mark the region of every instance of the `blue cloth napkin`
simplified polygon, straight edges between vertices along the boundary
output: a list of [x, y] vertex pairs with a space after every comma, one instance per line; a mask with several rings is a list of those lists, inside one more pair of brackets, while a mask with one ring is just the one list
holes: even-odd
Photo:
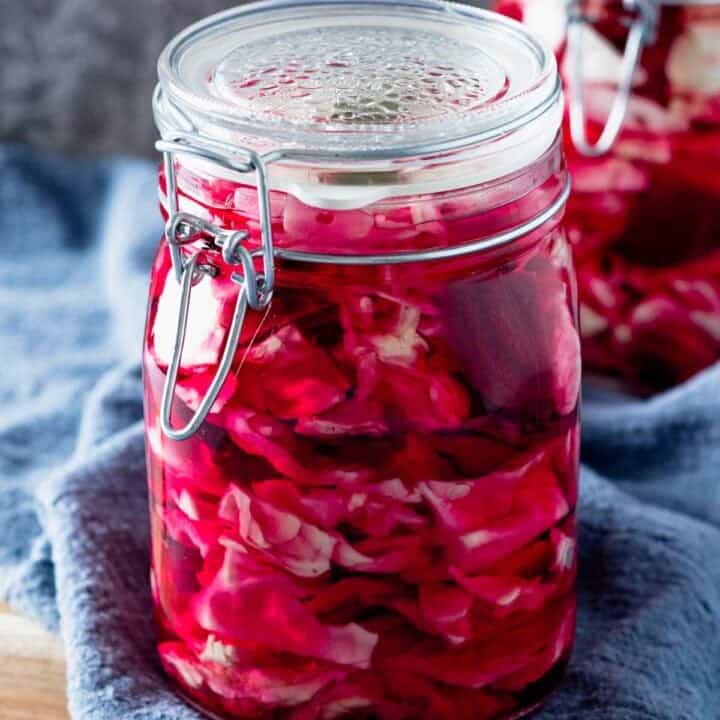
[[[0, 596], [61, 634], [67, 653], [70, 712], [83, 720], [192, 720], [200, 716], [174, 696], [164, 679], [154, 652], [148, 580], [148, 530], [141, 411], [141, 384], [138, 366], [149, 267], [160, 233], [153, 166], [128, 160], [88, 163], [35, 156], [20, 148], [0, 148], [0, 351]], [[705, 720], [720, 717], [720, 386], [720, 366], [649, 402], [588, 393], [584, 414], [584, 470], [581, 497], [581, 560], [578, 644], [567, 680], [538, 716], [544, 720]]]

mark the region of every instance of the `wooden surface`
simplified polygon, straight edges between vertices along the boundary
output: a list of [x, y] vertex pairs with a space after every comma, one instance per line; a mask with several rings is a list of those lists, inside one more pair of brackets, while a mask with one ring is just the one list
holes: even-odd
[[0, 720], [68, 720], [65, 696], [65, 667], [61, 642], [33, 622], [17, 615], [0, 603]]

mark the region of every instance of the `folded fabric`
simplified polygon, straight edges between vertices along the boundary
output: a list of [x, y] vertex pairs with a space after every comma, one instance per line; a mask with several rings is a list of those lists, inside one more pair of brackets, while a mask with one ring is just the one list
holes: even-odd
[[[74, 718], [85, 720], [189, 720], [201, 717], [173, 694], [155, 656], [148, 576], [148, 533], [139, 358], [148, 269], [160, 235], [153, 166], [126, 160], [90, 163], [36, 157], [21, 148], [3, 148], [0, 152], [0, 339], [4, 367], [0, 385], [0, 595], [62, 635], [67, 654], [70, 709]], [[584, 469], [582, 481], [580, 607], [577, 648], [566, 681], [538, 716], [544, 720], [706, 720], [715, 716], [720, 680], [720, 366], [675, 390], [646, 402], [588, 392], [584, 412]]]

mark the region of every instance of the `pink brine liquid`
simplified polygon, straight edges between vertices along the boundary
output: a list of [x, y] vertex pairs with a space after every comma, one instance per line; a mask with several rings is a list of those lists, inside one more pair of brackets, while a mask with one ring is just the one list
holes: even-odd
[[[201, 430], [186, 442], [165, 439], [158, 426], [159, 405], [174, 334], [179, 293], [165, 244], [161, 245], [153, 270], [144, 361], [153, 548], [152, 577], [162, 663], [189, 699], [222, 718], [437, 720], [483, 720], [515, 716], [533, 707], [558, 683], [569, 657], [574, 636], [575, 604], [579, 354], [573, 274], [563, 232], [556, 218], [530, 236], [498, 251], [471, 254], [457, 259], [407, 264], [351, 267], [279, 261], [274, 299], [266, 313], [249, 311], [231, 376]], [[276, 243], [318, 251], [363, 253], [389, 247], [405, 250], [465, 243], [544, 210], [563, 177], [560, 167], [545, 184], [489, 211], [474, 193], [393, 201], [363, 210], [336, 212], [313, 209], [277, 192], [271, 199]], [[215, 373], [238, 289], [217, 250], [202, 251], [219, 272], [193, 287], [186, 344], [173, 412], [175, 426], [188, 420]], [[228, 227], [248, 227], [257, 238], [252, 190], [227, 181], [202, 179], [181, 168], [182, 207]]]
[[[584, 360], [588, 368], [623, 378], [644, 392], [658, 390], [680, 383], [720, 359], [720, 4], [684, 6], [661, 6], [659, 26], [653, 44], [644, 50], [624, 128], [612, 151], [605, 157], [590, 160], [575, 151], [566, 126], [566, 151], [573, 181], [573, 195], [568, 206], [567, 229], [574, 248], [580, 291]], [[619, 0], [589, 0], [582, 6], [596, 20], [592, 30], [585, 30], [584, 58], [586, 83], [587, 131], [592, 139], [598, 136], [615, 94], [620, 60], [626, 42], [628, 22]], [[563, 69], [567, 70], [564, 0], [499, 0], [498, 9], [524, 22], [553, 43]]]

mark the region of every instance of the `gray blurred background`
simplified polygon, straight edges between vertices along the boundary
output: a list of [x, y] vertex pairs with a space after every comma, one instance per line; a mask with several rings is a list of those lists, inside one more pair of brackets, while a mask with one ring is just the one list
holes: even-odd
[[[0, 141], [23, 142], [60, 151], [85, 154], [114, 153], [138, 155], [151, 153], [155, 135], [151, 112], [151, 93], [156, 80], [156, 60], [162, 48], [176, 32], [197, 19], [239, 4], [224, 0], [0, 0]], [[491, 0], [474, 0], [473, 5], [488, 5]]]

